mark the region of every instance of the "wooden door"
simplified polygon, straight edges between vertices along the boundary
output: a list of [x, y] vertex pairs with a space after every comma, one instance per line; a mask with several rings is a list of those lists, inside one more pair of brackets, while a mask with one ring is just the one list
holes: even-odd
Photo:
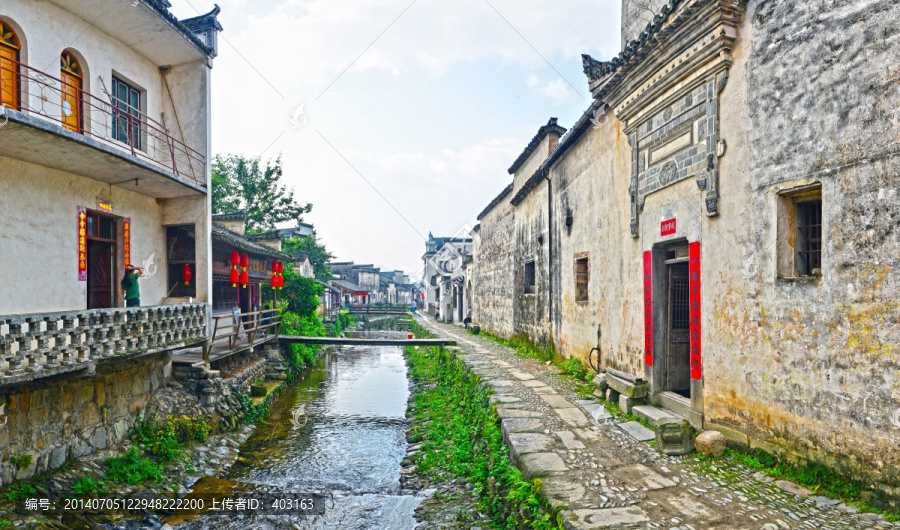
[[0, 104], [16, 110], [20, 110], [20, 68], [18, 63], [20, 56], [19, 50], [20, 48], [18, 39], [14, 32], [4, 23], [0, 22]]
[[689, 397], [690, 383], [690, 332], [689, 267], [688, 263], [676, 263], [668, 266], [667, 346], [666, 365], [666, 390], [673, 391]]
[[88, 309], [97, 309], [114, 307], [115, 294], [114, 287], [115, 280], [114, 276], [113, 245], [106, 242], [88, 240], [87, 253], [87, 266], [88, 270], [87, 293]]
[[72, 131], [80, 133], [83, 131], [82, 108], [82, 73], [81, 66], [72, 54], [63, 51], [60, 62], [61, 72], [60, 76], [61, 82], [61, 121], [63, 126]]

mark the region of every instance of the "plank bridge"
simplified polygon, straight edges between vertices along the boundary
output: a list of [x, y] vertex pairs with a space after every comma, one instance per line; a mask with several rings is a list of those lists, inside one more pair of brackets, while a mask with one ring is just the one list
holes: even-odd
[[279, 342], [292, 344], [346, 345], [371, 346], [456, 346], [456, 341], [444, 339], [391, 338], [393, 339], [354, 338], [344, 337], [314, 337], [300, 336], [278, 335]]

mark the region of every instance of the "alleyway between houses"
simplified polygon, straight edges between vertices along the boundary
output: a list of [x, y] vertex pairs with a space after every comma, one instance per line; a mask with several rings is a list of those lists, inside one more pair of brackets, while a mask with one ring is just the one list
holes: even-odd
[[430, 317], [419, 316], [417, 321], [438, 338], [453, 338], [459, 346], [450, 348], [495, 391], [492, 400], [502, 424], [504, 440], [511, 449], [511, 457], [527, 478], [541, 477], [544, 497], [556, 509], [561, 509], [567, 529], [615, 527], [627, 528], [764, 530], [813, 529], [900, 529], [900, 524], [887, 522], [881, 515], [858, 512], [856, 508], [829, 498], [806, 494], [797, 485], [781, 483], [785, 490], [768, 477], [726, 458], [704, 463], [692, 456], [668, 457], [628, 434], [598, 401], [584, 400], [570, 389], [571, 383], [552, 366], [518, 356], [514, 350], [452, 325], [438, 323]]

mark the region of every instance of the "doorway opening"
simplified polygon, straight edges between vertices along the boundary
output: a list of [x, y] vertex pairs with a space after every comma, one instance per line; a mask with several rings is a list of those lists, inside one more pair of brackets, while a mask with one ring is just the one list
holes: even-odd
[[665, 320], [666, 340], [664, 390], [674, 393], [690, 400], [691, 394], [690, 347], [690, 296], [689, 251], [687, 244], [666, 250], [666, 316]]
[[116, 270], [117, 272], [116, 251], [117, 223], [116, 219], [93, 212], [88, 212], [86, 220], [87, 258], [87, 309], [99, 309], [112, 308], [117, 306]]

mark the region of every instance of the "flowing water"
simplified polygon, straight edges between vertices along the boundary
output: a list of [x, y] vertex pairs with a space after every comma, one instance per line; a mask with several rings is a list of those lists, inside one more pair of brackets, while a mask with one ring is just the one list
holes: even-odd
[[[202, 479], [193, 486], [196, 493], [221, 494], [261, 491], [276, 491], [299, 494], [323, 491], [328, 497], [324, 516], [257, 515], [215, 515], [207, 511], [189, 519], [172, 519], [167, 522], [178, 530], [196, 529], [299, 528], [396, 529], [415, 528], [413, 512], [425, 497], [399, 489], [400, 464], [407, 451], [405, 413], [409, 390], [405, 360], [399, 347], [345, 347], [323, 355], [318, 364], [280, 396], [273, 405], [270, 420], [258, 427], [242, 448], [239, 460], [224, 477]], [[299, 407], [303, 407], [305, 418], [292, 422]]]

